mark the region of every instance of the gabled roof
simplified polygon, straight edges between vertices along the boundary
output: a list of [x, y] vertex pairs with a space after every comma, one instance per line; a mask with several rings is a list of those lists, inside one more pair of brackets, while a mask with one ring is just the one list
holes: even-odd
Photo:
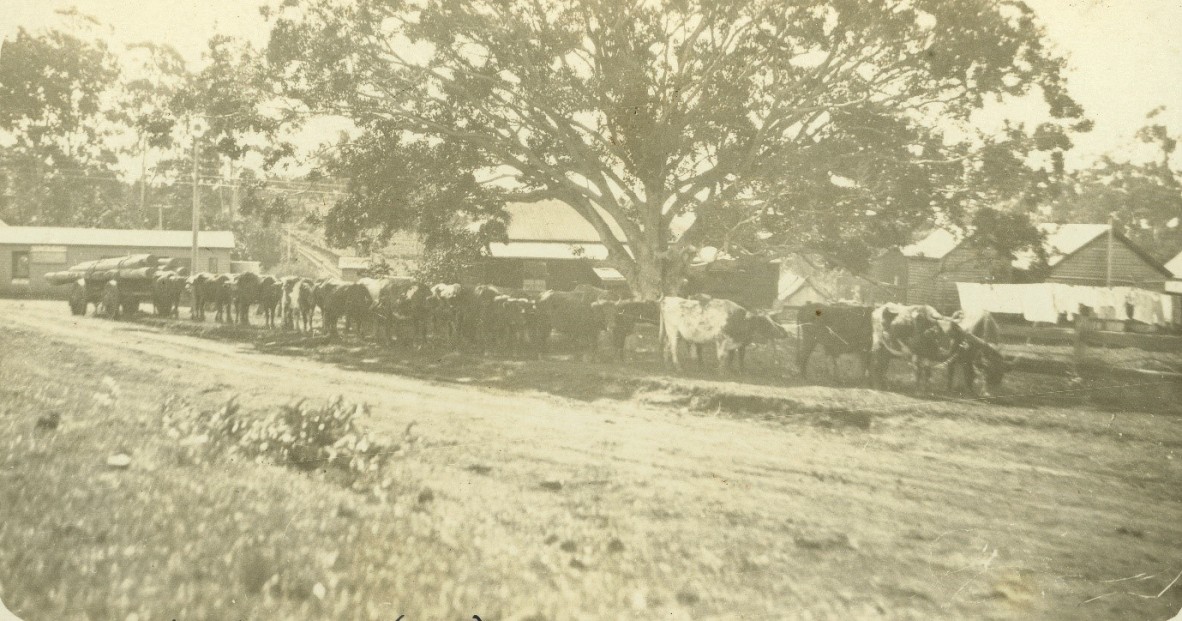
[[[1065, 224], [1046, 223], [1038, 225], [1038, 229], [1046, 235], [1045, 246], [1048, 266], [1053, 267], [1099, 238], [1108, 235], [1110, 226], [1106, 224]], [[1124, 245], [1151, 267], [1167, 276], [1171, 272], [1134, 242], [1117, 230], [1114, 234], [1114, 240]], [[1018, 254], [1012, 263], [1015, 268], [1028, 269], [1035, 257], [1032, 252], [1024, 252]]]
[[[530, 203], [508, 203], [505, 208], [510, 217], [506, 232], [510, 242], [528, 241], [533, 242], [581, 242], [602, 243], [601, 238], [595, 228], [572, 207], [566, 203], [555, 199]], [[601, 213], [618, 240], [624, 241], [625, 237], [621, 229], [609, 215]]]
[[[190, 248], [192, 239], [192, 231], [180, 230], [135, 230], [113, 229], [11, 226], [0, 227], [0, 244], [27, 245], [104, 246], [143, 248]], [[210, 249], [233, 249], [235, 245], [233, 231], [200, 231], [198, 239], [198, 247]]]
[[1165, 265], [1166, 269], [1176, 278], [1182, 279], [1182, 251], [1179, 254], [1168, 261]]
[[[1108, 224], [1092, 224], [1070, 223], [1065, 224], [1045, 223], [1037, 225], [1038, 230], [1046, 236], [1044, 246], [1049, 266], [1053, 267], [1099, 237], [1107, 234], [1109, 229]], [[942, 259], [967, 239], [945, 229], [935, 229], [921, 240], [900, 249], [902, 255], [912, 258]], [[1160, 265], [1132, 241], [1118, 232], [1114, 236], [1150, 264], [1161, 270]], [[1036, 257], [1032, 251], [1019, 252], [1011, 264], [1017, 269], [1028, 269]]]
[[1080, 249], [1098, 237], [1108, 234], [1109, 226], [1105, 224], [1056, 224], [1049, 223], [1038, 225], [1038, 229], [1046, 235], [1046, 241], [1044, 245], [1047, 252], [1048, 265], [1053, 266]]

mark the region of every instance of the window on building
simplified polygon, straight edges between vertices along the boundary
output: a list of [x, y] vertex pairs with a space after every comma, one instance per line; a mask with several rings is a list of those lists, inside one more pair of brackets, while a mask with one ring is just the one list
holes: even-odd
[[12, 280], [27, 280], [30, 276], [30, 253], [27, 251], [12, 251]]
[[547, 265], [545, 261], [523, 261], [522, 268], [523, 289], [530, 291], [546, 291], [548, 274]]
[[210, 257], [208, 264], [208, 271], [211, 273], [218, 273], [218, 261], [217, 257]]

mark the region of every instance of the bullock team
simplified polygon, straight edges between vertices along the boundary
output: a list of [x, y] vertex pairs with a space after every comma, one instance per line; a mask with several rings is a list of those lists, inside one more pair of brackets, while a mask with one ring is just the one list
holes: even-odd
[[[419, 350], [433, 339], [456, 349], [480, 353], [503, 352], [519, 356], [544, 356], [553, 333], [561, 334], [581, 358], [595, 356], [601, 334], [605, 333], [617, 360], [625, 356], [625, 341], [639, 323], [658, 324], [663, 361], [682, 368], [682, 343], [702, 361], [702, 348], [709, 347], [715, 353], [720, 373], [737, 366], [741, 373], [747, 347], [754, 343], [774, 343], [793, 335], [767, 314], [750, 311], [733, 302], [702, 295], [686, 298], [667, 296], [656, 303], [626, 299], [614, 292], [581, 284], [570, 291], [531, 292], [488, 285], [437, 284], [432, 287], [409, 279], [363, 278], [355, 283], [333, 278], [317, 280], [264, 275], [199, 273], [184, 279], [161, 277], [153, 290], [157, 314], [176, 317], [182, 290], [192, 295], [191, 318], [202, 322], [212, 306], [215, 321], [249, 324], [252, 306], [268, 328], [277, 327], [311, 333], [317, 309], [320, 315], [319, 331], [332, 339], [338, 336], [342, 319], [345, 328], [387, 344], [395, 342]], [[1010, 365], [997, 350], [997, 325], [989, 314], [945, 317], [929, 306], [886, 304], [875, 307], [844, 305], [813, 306], [802, 310], [797, 325], [796, 367], [806, 377], [813, 353], [820, 348], [830, 360], [830, 372], [836, 374], [836, 358], [856, 354], [871, 385], [884, 388], [889, 360], [902, 357], [914, 366], [917, 384], [926, 388], [934, 369], [946, 368], [948, 389], [954, 389], [957, 376], [963, 377], [962, 386], [973, 392], [978, 374], [984, 376], [986, 393], [996, 390]]]
[[999, 341], [999, 328], [989, 312], [943, 316], [930, 306], [888, 303], [876, 307], [850, 306], [816, 306], [802, 311], [798, 327], [797, 365], [801, 376], [807, 376], [810, 356], [819, 346], [831, 360], [831, 373], [837, 373], [833, 363], [841, 355], [858, 355], [873, 387], [885, 387], [887, 366], [893, 357], [905, 358], [914, 366], [917, 385], [926, 388], [934, 369], [946, 368], [947, 388], [954, 391], [957, 375], [963, 376], [963, 388], [975, 393], [975, 383], [979, 372], [985, 380], [985, 394], [996, 391], [1012, 363], [1003, 357], [994, 344]]

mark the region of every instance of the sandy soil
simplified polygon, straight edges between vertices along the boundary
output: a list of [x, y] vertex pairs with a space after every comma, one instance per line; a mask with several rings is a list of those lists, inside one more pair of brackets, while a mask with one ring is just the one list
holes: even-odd
[[[564, 368], [602, 385], [619, 367], [554, 361], [493, 365], [458, 357], [403, 362], [393, 368], [363, 346], [331, 345], [309, 357], [275, 351], [274, 335], [244, 343], [182, 335], [150, 325], [71, 317], [62, 302], [0, 301], [0, 347], [3, 369], [51, 369], [56, 351], [80, 356], [73, 368], [77, 378], [115, 377], [128, 393], [174, 395], [209, 405], [235, 394], [251, 408], [340, 394], [369, 404], [374, 432], [396, 439], [412, 422], [428, 447], [403, 464], [403, 477], [435, 493], [429, 517], [434, 538], [465, 552], [467, 581], [445, 582], [424, 575], [417, 598], [456, 618], [534, 618], [1168, 619], [1182, 608], [1182, 583], [1161, 592], [1182, 569], [1182, 424], [1176, 383], [1122, 388], [1151, 395], [1131, 407], [1077, 395], [1096, 388], [1059, 383], [1032, 374], [1014, 378], [1018, 393], [999, 403], [908, 396], [843, 386], [784, 385], [775, 378], [732, 391], [712, 378], [637, 382], [572, 398], [553, 369]], [[782, 407], [751, 409], [752, 398], [688, 398], [747, 391]], [[16, 430], [27, 412], [0, 409], [0, 429]], [[4, 600], [16, 611], [39, 595], [4, 592]], [[415, 601], [407, 592], [392, 592], [390, 601]], [[386, 545], [362, 539], [346, 544], [355, 547]], [[380, 618], [352, 610], [349, 618]], [[0, 590], [7, 581], [0, 558]], [[1045, 395], [1023, 402], [1023, 393]]]

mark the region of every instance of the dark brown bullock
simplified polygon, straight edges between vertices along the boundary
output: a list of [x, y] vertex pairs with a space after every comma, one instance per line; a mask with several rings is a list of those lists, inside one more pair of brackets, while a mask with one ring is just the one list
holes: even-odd
[[807, 377], [809, 360], [816, 348], [820, 347], [830, 360], [831, 375], [836, 375], [836, 360], [842, 355], [857, 355], [861, 359], [863, 376], [870, 374], [873, 337], [872, 316], [874, 307], [838, 305], [814, 305], [801, 308], [798, 323], [797, 367], [801, 377]]
[[215, 321], [221, 322], [232, 323], [233, 285], [236, 279], [234, 275], [226, 274], [216, 274], [207, 284], [207, 299], [215, 306]]
[[250, 325], [249, 315], [251, 306], [258, 303], [261, 290], [261, 279], [259, 275], [252, 272], [244, 272], [234, 276], [231, 283], [231, 290], [235, 313], [235, 319], [240, 325]]
[[178, 318], [180, 299], [186, 284], [186, 280], [174, 272], [169, 271], [156, 274], [152, 283], [152, 298], [155, 311], [158, 316]]
[[520, 355], [534, 350], [534, 327], [537, 322], [537, 308], [534, 300], [506, 295], [499, 295], [494, 301], [494, 316], [493, 320], [494, 340], [499, 347], [513, 355]]
[[205, 284], [211, 280], [214, 275], [202, 272], [191, 275], [187, 278], [185, 286], [191, 297], [190, 314], [190, 318], [196, 320], [204, 320], [205, 310], [205, 306], [207, 302], [206, 295]]
[[571, 340], [577, 352], [586, 357], [593, 357], [597, 347], [599, 333], [605, 329], [610, 301], [601, 299], [606, 292], [591, 287], [583, 286], [569, 292], [555, 291], [545, 291], [536, 303], [537, 317], [533, 331], [533, 338], [538, 355], [545, 355], [552, 331], [557, 331]]
[[275, 328], [275, 315], [283, 297], [283, 284], [275, 277], [268, 274], [259, 278], [258, 301], [258, 313], [263, 315], [266, 327]]
[[215, 309], [215, 321], [221, 322], [230, 319], [231, 296], [230, 291], [230, 276], [225, 274], [214, 274], [202, 272], [189, 277], [186, 285], [192, 294], [191, 318], [204, 322], [209, 304], [213, 304]]
[[409, 279], [393, 278], [374, 279], [364, 278], [357, 282], [365, 286], [372, 300], [371, 311], [371, 318], [374, 324], [375, 338], [380, 342], [388, 344], [393, 338], [413, 344], [417, 347], [425, 343], [431, 318], [429, 301], [430, 293], [427, 286]]
[[333, 278], [319, 281], [313, 289], [313, 296], [316, 306], [320, 308], [322, 317], [322, 330], [331, 338], [338, 337], [337, 326], [340, 318], [344, 317], [349, 325], [360, 325], [365, 317], [371, 310], [372, 300], [366, 287], [360, 284]]
[[654, 326], [660, 325], [660, 310], [658, 302], [654, 301], [632, 300], [620, 300], [600, 305], [607, 312], [606, 319], [606, 329], [608, 333], [611, 347], [617, 359], [623, 360], [625, 356], [627, 337], [633, 334], [637, 325], [648, 323]]

